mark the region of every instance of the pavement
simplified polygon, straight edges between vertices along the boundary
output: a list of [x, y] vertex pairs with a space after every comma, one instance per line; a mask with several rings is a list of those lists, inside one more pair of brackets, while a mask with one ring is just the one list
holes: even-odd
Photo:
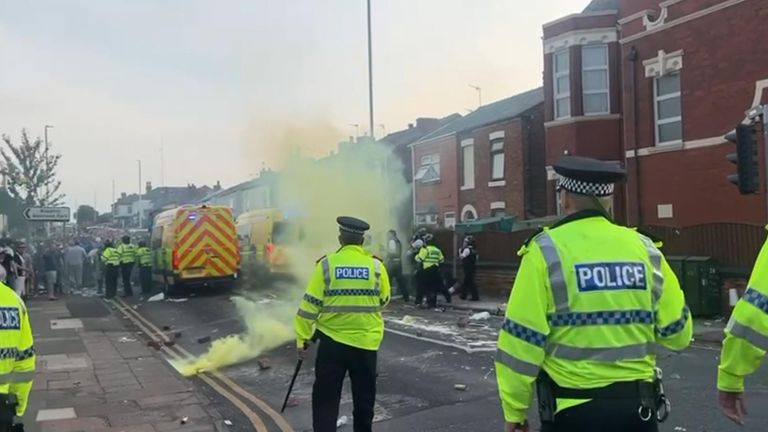
[[44, 299], [31, 299], [27, 304], [34, 335], [37, 358], [37, 368], [28, 408], [23, 419], [25, 430], [33, 432], [117, 431], [126, 432], [198, 432], [223, 430], [221, 416], [212, 406], [210, 401], [192, 382], [181, 377], [154, 350], [149, 348], [103, 300], [70, 295], [55, 301]]

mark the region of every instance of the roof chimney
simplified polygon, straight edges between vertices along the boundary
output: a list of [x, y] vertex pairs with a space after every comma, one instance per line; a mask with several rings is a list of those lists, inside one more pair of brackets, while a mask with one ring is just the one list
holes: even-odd
[[146, 192], [147, 194], [151, 192], [152, 190], [152, 185], [151, 181], [147, 181], [146, 184], [146, 188], [145, 186]]

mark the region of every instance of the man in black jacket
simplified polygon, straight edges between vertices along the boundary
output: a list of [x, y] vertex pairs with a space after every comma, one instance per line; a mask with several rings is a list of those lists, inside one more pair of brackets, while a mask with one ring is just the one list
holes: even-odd
[[459, 255], [462, 261], [463, 272], [464, 278], [462, 286], [462, 291], [460, 298], [465, 301], [469, 295], [471, 301], [479, 301], [479, 295], [475, 279], [476, 272], [477, 254], [475, 247], [475, 239], [471, 236], [466, 236], [463, 242], [463, 246], [460, 248]]

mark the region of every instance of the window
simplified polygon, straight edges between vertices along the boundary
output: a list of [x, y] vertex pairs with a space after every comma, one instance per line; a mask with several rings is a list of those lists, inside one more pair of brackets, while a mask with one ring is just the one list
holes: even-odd
[[491, 142], [491, 180], [504, 180], [504, 144], [503, 140], [497, 140]]
[[414, 180], [424, 183], [435, 182], [440, 180], [440, 163], [439, 154], [429, 154], [421, 157], [421, 164], [419, 169], [414, 177]]
[[417, 225], [435, 225], [437, 222], [437, 214], [421, 214], [417, 215]]
[[582, 46], [582, 76], [583, 98], [583, 110], [585, 115], [596, 114], [607, 114], [610, 112], [609, 101], [609, 78], [608, 55], [608, 49], [606, 45]]
[[506, 210], [504, 209], [494, 209], [492, 210], [491, 211], [491, 217], [495, 218], [498, 217], [502, 217], [506, 216]]
[[477, 219], [478, 218], [476, 209], [471, 205], [470, 206], [469, 204], [464, 206], [462, 210], [461, 217], [462, 222], [473, 221]]
[[554, 109], [555, 119], [560, 119], [570, 117], [571, 113], [570, 106], [570, 84], [569, 67], [570, 69], [569, 53], [567, 49], [557, 52], [553, 56], [553, 71], [554, 103]]
[[156, 225], [152, 230], [150, 244], [152, 249], [158, 249], [162, 247], [163, 227]]
[[657, 145], [667, 145], [681, 143], [683, 138], [682, 133], [681, 87], [680, 76], [679, 74], [660, 76], [654, 79], [655, 126], [656, 140]]
[[469, 144], [462, 143], [462, 189], [470, 189], [474, 188], [475, 184], [474, 161], [474, 146], [471, 140], [468, 140]]
[[455, 227], [456, 221], [456, 213], [454, 212], [448, 212], [444, 213], [444, 224], [445, 228], [449, 229], [453, 229]]

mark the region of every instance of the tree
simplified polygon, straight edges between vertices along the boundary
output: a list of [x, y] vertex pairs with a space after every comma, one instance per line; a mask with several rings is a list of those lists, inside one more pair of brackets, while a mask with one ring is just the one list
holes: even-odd
[[3, 134], [2, 139], [5, 145], [0, 150], [4, 164], [0, 169], [0, 173], [6, 177], [7, 183], [7, 189], [10, 195], [27, 206], [54, 206], [62, 204], [65, 195], [59, 192], [62, 183], [57, 179], [56, 172], [61, 155], [51, 153], [50, 144], [46, 150], [45, 145], [39, 137], [31, 142], [26, 130], [22, 128], [20, 145], [13, 144], [9, 136]]
[[90, 224], [94, 224], [98, 219], [98, 213], [93, 207], [86, 205], [80, 205], [76, 211], [75, 218], [79, 226], [83, 227]]

